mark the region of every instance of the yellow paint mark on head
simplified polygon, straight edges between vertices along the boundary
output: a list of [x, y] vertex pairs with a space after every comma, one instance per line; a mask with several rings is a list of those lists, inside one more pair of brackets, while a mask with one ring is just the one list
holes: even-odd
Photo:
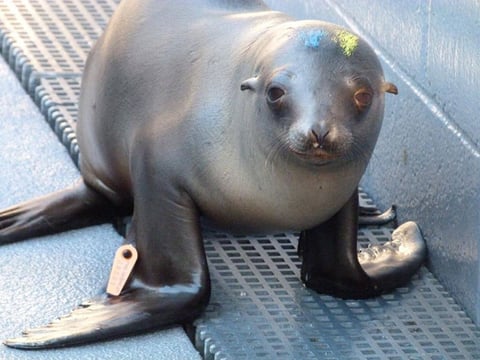
[[359, 40], [358, 36], [355, 35], [347, 31], [343, 30], [337, 32], [335, 37], [333, 41], [339, 44], [343, 51], [344, 55], [348, 57], [352, 55], [358, 46], [358, 42]]

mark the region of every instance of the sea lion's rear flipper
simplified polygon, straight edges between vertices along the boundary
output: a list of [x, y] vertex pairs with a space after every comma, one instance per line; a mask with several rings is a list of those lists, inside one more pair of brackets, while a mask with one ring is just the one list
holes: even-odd
[[24, 331], [21, 337], [5, 340], [4, 344], [10, 347], [22, 349], [40, 349], [70, 346], [86, 343], [101, 341], [149, 330], [158, 327], [160, 323], [167, 324], [173, 321], [188, 322], [198, 315], [198, 311], [175, 314], [177, 318], [173, 319], [172, 310], [182, 306], [199, 309], [198, 304], [189, 304], [192, 298], [188, 292], [172, 294], [162, 293], [156, 289], [136, 288], [128, 291], [119, 296], [113, 297], [106, 295], [96, 298], [84, 303], [67, 315], [56, 320], [45, 326]]
[[74, 186], [45, 196], [22, 203], [0, 211], [0, 244], [4, 244], [22, 240], [31, 237], [40, 236], [108, 221], [113, 215], [112, 206], [108, 200], [85, 184], [83, 180], [79, 180]]
[[356, 191], [346, 205], [330, 220], [310, 230], [302, 232], [300, 241], [302, 250], [300, 255], [303, 259], [301, 276], [305, 284], [316, 291], [344, 298], [369, 298], [392, 290], [397, 287], [404, 285], [417, 271], [424, 261], [426, 254], [426, 246], [418, 226], [412, 222], [405, 223], [395, 230], [392, 236], [392, 240], [383, 245], [373, 246], [359, 253], [357, 247], [358, 195]]

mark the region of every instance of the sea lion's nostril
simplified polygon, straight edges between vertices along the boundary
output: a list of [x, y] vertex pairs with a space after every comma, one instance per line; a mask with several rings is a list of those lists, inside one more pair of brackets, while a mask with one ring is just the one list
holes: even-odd
[[329, 130], [328, 130], [324, 132], [318, 130], [316, 131], [312, 128], [309, 133], [309, 139], [311, 143], [313, 148], [322, 148], [324, 145], [326, 141], [326, 137], [328, 136], [329, 132]]

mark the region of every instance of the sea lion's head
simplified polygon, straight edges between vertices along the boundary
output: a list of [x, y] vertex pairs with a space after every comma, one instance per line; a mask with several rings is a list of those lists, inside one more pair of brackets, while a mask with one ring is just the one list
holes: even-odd
[[367, 163], [373, 151], [380, 129], [383, 117], [384, 101], [384, 92], [397, 93], [396, 87], [384, 80], [382, 68], [375, 54], [368, 44], [356, 35], [340, 27], [316, 21], [300, 21], [285, 24], [272, 28], [264, 34], [257, 49], [257, 61], [254, 76], [241, 83], [241, 89], [251, 91], [256, 94], [257, 113], [262, 115], [256, 119], [270, 134], [271, 141], [265, 141], [273, 149], [265, 149], [269, 152], [286, 152], [292, 158], [309, 164], [320, 165], [363, 160]]

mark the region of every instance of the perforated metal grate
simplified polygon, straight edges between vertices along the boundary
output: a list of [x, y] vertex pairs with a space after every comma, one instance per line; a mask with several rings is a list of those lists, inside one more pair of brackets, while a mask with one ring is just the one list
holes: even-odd
[[[299, 260], [296, 254], [297, 237], [293, 234], [282, 234], [260, 237], [236, 237], [222, 233], [208, 232], [206, 246], [211, 272], [213, 293], [211, 303], [204, 317], [198, 322], [196, 345], [206, 359], [366, 359], [371, 360], [430, 359], [480, 359], [480, 336], [477, 328], [448, 295], [444, 289], [424, 267], [407, 287], [398, 289], [393, 293], [369, 300], [355, 301], [346, 301], [318, 294], [302, 286], [299, 280]], [[390, 237], [390, 230], [385, 228], [362, 230], [359, 234], [361, 244], [383, 242]]]
[[60, 75], [65, 74], [75, 74], [80, 75], [89, 50], [102, 31], [116, 6], [119, 1], [109, 0], [98, 1], [94, 0], [71, 1], [65, 0], [12, 0], [0, 2], [0, 26], [3, 31], [3, 54], [13, 66], [17, 67], [19, 56], [35, 71], [41, 74], [47, 73]]
[[78, 160], [78, 147], [74, 130], [77, 113], [76, 105], [78, 101], [80, 79], [88, 52], [102, 31], [120, 0], [48, 0], [13, 0], [0, 2], [0, 52], [18, 76], [24, 87], [40, 107], [42, 112], [62, 143], [67, 147], [76, 164]]
[[48, 122], [61, 141], [67, 148], [75, 163], [78, 163], [79, 150], [75, 132], [77, 116], [78, 116], [78, 99], [80, 91], [80, 77], [63, 77], [49, 78], [45, 77], [40, 80], [40, 84], [35, 88], [34, 99]]
[[[362, 301], [342, 301], [332, 297], [319, 295], [303, 287], [299, 279], [299, 261], [296, 254], [297, 238], [295, 234], [281, 234], [259, 237], [237, 237], [208, 230], [205, 234], [213, 288], [212, 301], [204, 317], [197, 322], [196, 345], [206, 359], [405, 359], [480, 359], [480, 336], [478, 330], [427, 270], [423, 268], [408, 286], [383, 297]], [[75, 136], [75, 125], [81, 73], [88, 51], [103, 29], [119, 0], [0, 0], [0, 50], [74, 159], [78, 160], [78, 147]], [[390, 228], [369, 228], [361, 231], [359, 246], [364, 247], [371, 243], [384, 242], [390, 235]], [[374, 209], [373, 203], [362, 193], [361, 204]]]

